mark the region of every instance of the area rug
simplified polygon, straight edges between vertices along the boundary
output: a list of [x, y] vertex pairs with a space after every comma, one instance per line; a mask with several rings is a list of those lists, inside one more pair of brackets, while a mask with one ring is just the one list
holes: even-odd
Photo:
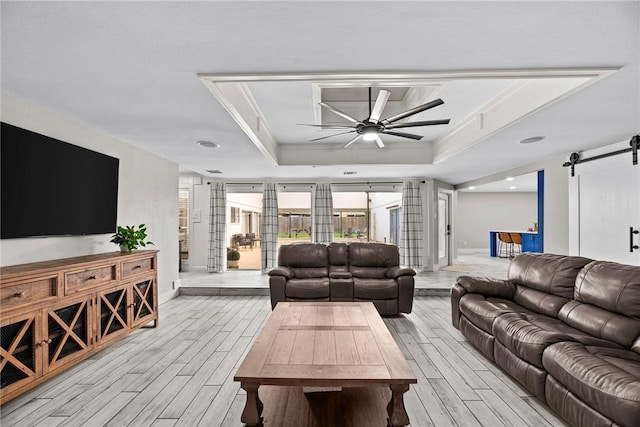
[[454, 272], [468, 273], [478, 269], [482, 267], [478, 265], [448, 265], [450, 266], [443, 267], [439, 270]]

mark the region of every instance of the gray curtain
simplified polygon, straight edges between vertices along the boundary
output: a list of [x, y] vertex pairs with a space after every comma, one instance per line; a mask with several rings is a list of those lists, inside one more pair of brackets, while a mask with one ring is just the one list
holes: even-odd
[[224, 183], [220, 182], [212, 182], [210, 185], [210, 203], [209, 226], [209, 251], [207, 263], [207, 271], [211, 273], [216, 272], [223, 272], [226, 268], [226, 250], [227, 246], [226, 237], [226, 187]]
[[400, 261], [402, 265], [421, 271], [422, 265], [423, 225], [422, 205], [420, 185], [419, 181], [404, 181], [402, 197], [402, 212], [400, 230], [401, 237], [400, 242]]
[[261, 262], [262, 273], [277, 266], [278, 221], [278, 207], [276, 183], [268, 182], [264, 184], [263, 190], [262, 213]]
[[312, 213], [312, 242], [321, 243], [329, 243], [333, 241], [333, 207], [331, 187], [331, 183], [322, 183], [316, 185], [313, 193], [311, 215]]

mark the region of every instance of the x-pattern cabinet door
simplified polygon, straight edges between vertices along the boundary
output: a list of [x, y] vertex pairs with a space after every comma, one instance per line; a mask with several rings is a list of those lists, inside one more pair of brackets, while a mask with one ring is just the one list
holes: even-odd
[[131, 310], [129, 309], [130, 301], [129, 284], [124, 284], [119, 286], [97, 293], [96, 297], [97, 321], [96, 329], [97, 337], [97, 344], [100, 345], [110, 340], [127, 333], [130, 329], [131, 322], [130, 317]]
[[1, 332], [0, 347], [0, 377], [2, 396], [7, 394], [40, 376], [42, 372], [41, 354], [42, 350], [41, 314], [39, 310], [18, 315], [4, 317], [0, 323]]
[[84, 296], [69, 300], [49, 308], [45, 308], [43, 313], [44, 319], [45, 332], [42, 344], [45, 352], [44, 365], [44, 372], [51, 371], [78, 358], [93, 348], [94, 340], [93, 326], [91, 321], [92, 317], [91, 296]]
[[155, 294], [154, 278], [148, 278], [148, 279], [136, 282], [131, 285], [132, 301], [132, 310], [133, 322], [132, 327], [147, 323], [153, 318], [156, 312], [156, 302], [157, 298]]

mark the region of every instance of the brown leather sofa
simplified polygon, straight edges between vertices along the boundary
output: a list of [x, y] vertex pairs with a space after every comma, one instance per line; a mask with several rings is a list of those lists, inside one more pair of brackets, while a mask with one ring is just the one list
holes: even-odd
[[298, 301], [302, 300], [329, 301], [372, 301], [381, 315], [396, 315], [401, 312], [410, 313], [412, 309], [415, 270], [399, 267], [399, 252], [397, 246], [377, 243], [333, 243], [329, 244], [299, 243], [279, 247], [278, 266], [268, 272], [272, 309], [279, 301]]
[[472, 344], [573, 426], [640, 426], [640, 267], [575, 257], [546, 254], [524, 254], [518, 256], [510, 263], [507, 280], [461, 276], [452, 289], [452, 322]]

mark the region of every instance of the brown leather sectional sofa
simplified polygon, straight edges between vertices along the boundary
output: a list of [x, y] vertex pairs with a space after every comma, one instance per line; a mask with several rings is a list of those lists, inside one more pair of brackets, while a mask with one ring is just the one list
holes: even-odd
[[472, 344], [573, 426], [640, 426], [640, 267], [575, 257], [546, 254], [524, 254], [514, 258], [509, 267], [507, 280], [461, 276], [452, 289], [452, 322]]
[[414, 270], [399, 267], [399, 252], [397, 247], [393, 245], [374, 243], [333, 243], [329, 244], [299, 243], [279, 247], [278, 267], [268, 271], [272, 309], [280, 301], [314, 300], [319, 301], [372, 301], [381, 315], [394, 315], [411, 312], [414, 292]]

